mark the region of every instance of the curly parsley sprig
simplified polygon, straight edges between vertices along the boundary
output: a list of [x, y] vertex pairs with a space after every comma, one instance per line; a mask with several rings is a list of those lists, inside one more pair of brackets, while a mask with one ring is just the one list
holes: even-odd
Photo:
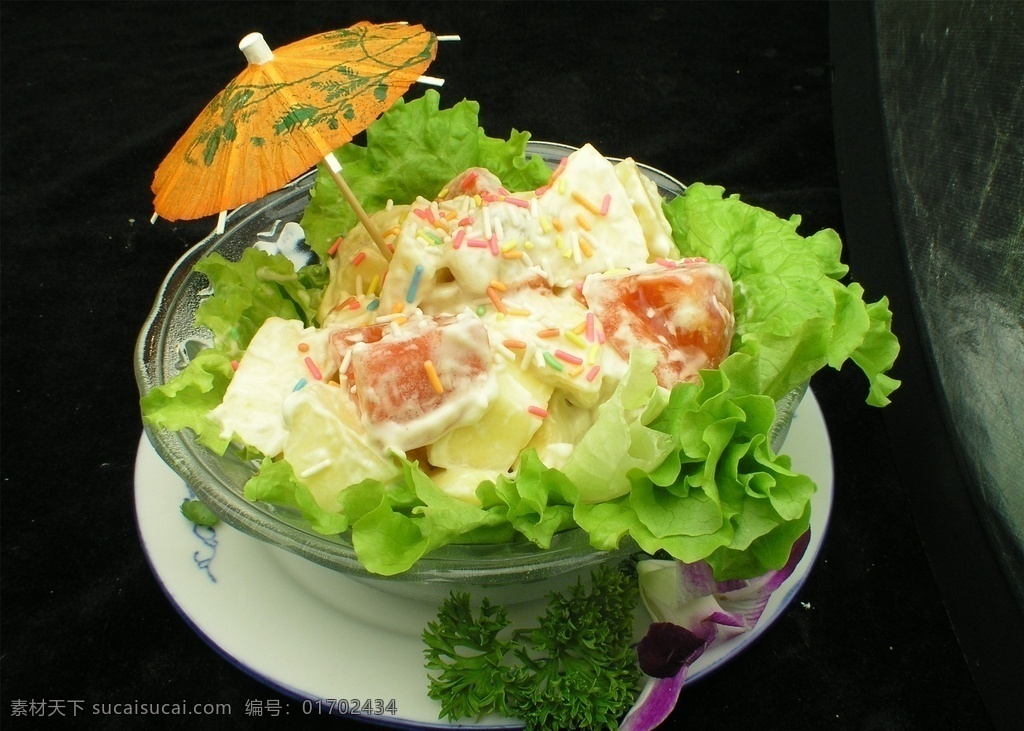
[[431, 672], [428, 696], [441, 702], [441, 718], [478, 719], [492, 712], [525, 721], [527, 731], [556, 731], [560, 729], [615, 730], [638, 696], [641, 680], [633, 639], [633, 612], [639, 594], [635, 577], [618, 567], [601, 567], [593, 573], [589, 591], [581, 580], [561, 594], [553, 594], [536, 627], [512, 629], [506, 608], [483, 599], [475, 612], [469, 594], [453, 593], [440, 608], [437, 621], [429, 623], [423, 635], [427, 669]]

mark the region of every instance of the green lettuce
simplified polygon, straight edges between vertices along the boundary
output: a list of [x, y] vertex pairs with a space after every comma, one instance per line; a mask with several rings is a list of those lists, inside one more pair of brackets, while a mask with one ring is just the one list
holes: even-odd
[[[675, 385], [664, 408], [647, 425], [673, 442], [670, 453], [653, 469], [631, 469], [626, 475], [631, 484], [627, 493], [599, 503], [577, 503], [574, 514], [577, 523], [589, 532], [593, 546], [604, 549], [616, 548], [627, 535], [649, 554], [664, 551], [683, 562], [709, 561], [717, 579], [748, 578], [785, 565], [792, 543], [809, 525], [809, 501], [816, 489], [812, 479], [792, 471], [789, 457], [772, 453], [769, 434], [775, 418], [775, 401], [769, 396], [750, 392], [751, 385], [759, 381], [757, 361], [741, 354], [726, 361], [718, 370], [702, 371], [700, 384], [684, 383]], [[608, 442], [607, 449], [616, 449], [615, 442]]]
[[213, 294], [202, 301], [197, 309], [195, 319], [197, 325], [208, 328], [213, 334], [215, 348], [234, 359], [240, 357], [259, 328], [270, 317], [300, 320], [307, 326], [312, 324], [329, 276], [328, 267], [319, 264], [302, 267], [297, 273], [289, 258], [250, 247], [245, 250], [238, 261], [232, 262], [218, 253], [212, 253], [198, 262], [194, 269], [208, 277]]
[[231, 359], [223, 353], [214, 349], [207, 349], [199, 352], [178, 375], [163, 385], [152, 389], [141, 398], [140, 403], [144, 422], [153, 428], [180, 431], [187, 428], [196, 433], [197, 441], [218, 454], [224, 454], [230, 442], [220, 436], [221, 429], [208, 415], [223, 399], [233, 374]]
[[663, 404], [654, 369], [658, 358], [653, 351], [638, 349], [631, 354], [630, 366], [611, 397], [601, 406], [595, 422], [585, 434], [562, 469], [566, 476], [578, 486], [580, 499], [584, 503], [600, 503], [627, 493], [631, 490], [629, 475], [633, 471], [647, 473], [657, 468], [672, 450], [672, 436], [647, 426], [652, 410], [655, 414]]
[[735, 283], [734, 304], [736, 327], [732, 351], [746, 353], [760, 361], [760, 382], [755, 392], [779, 399], [826, 365], [836, 369], [851, 358], [869, 379], [868, 404], [885, 406], [899, 382], [887, 375], [900, 349], [890, 328], [891, 316], [886, 298], [870, 305], [863, 300], [864, 289], [856, 283], [845, 285], [840, 281], [849, 271], [840, 260], [842, 244], [836, 232], [828, 228], [805, 238], [797, 233], [800, 216], [784, 220], [770, 212], [744, 203], [735, 194], [726, 198], [722, 187], [694, 183], [681, 195], [663, 206], [681, 255], [703, 258], [726, 265]]

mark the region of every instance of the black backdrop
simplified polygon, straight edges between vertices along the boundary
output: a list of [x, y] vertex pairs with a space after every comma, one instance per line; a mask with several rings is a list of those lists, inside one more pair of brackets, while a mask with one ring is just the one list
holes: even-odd
[[[461, 33], [462, 43], [443, 46], [429, 73], [448, 79], [441, 95], [447, 105], [466, 97], [480, 101], [482, 125], [495, 137], [522, 128], [538, 139], [595, 144], [604, 154], [634, 157], [685, 180], [712, 182], [785, 216], [800, 212], [805, 233], [829, 226], [845, 233], [833, 138], [828, 5], [821, 3], [31, 3], [3, 2], [2, 13], [2, 400], [2, 612], [0, 716], [6, 729], [36, 726], [41, 718], [13, 716], [21, 701], [38, 701], [51, 714], [59, 701], [230, 703], [232, 715], [215, 719], [220, 728], [268, 727], [276, 721], [245, 716], [245, 701], [278, 698], [202, 643], [164, 597], [140, 547], [133, 512], [133, 464], [141, 427], [131, 363], [134, 340], [164, 273], [187, 248], [211, 230], [212, 221], [150, 224], [152, 173], [201, 107], [242, 67], [236, 41], [251, 30], [261, 30], [273, 46], [363, 19], [420, 21], [437, 33]], [[836, 477], [834, 514], [820, 560], [791, 610], [748, 651], [725, 668], [685, 690], [670, 727], [889, 729], [986, 728], [990, 725], [933, 581], [893, 458], [900, 436], [888, 433], [881, 415], [863, 403], [867, 385], [856, 371], [821, 373], [812, 383], [831, 431]], [[131, 718], [82, 718], [62, 724], [136, 728]], [[205, 719], [146, 719], [158, 727], [203, 727]], [[318, 719], [324, 727], [357, 727], [351, 720]], [[898, 327], [910, 327], [909, 314], [896, 312]]]

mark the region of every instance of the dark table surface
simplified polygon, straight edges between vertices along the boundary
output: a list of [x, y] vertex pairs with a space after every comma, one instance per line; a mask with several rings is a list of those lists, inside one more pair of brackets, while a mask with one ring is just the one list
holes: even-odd
[[[467, 97], [481, 102], [481, 124], [495, 137], [526, 129], [537, 139], [593, 145], [609, 156], [631, 156], [685, 180], [715, 183], [781, 215], [801, 214], [805, 234], [828, 226], [844, 233], [833, 132], [828, 4], [532, 3], [4, 3], [2, 7], [2, 555], [1, 717], [7, 730], [33, 726], [77, 699], [86, 707], [63, 724], [135, 729], [138, 719], [90, 715], [93, 704], [182, 702], [231, 704], [227, 717], [147, 718], [158, 727], [267, 727], [280, 720], [245, 715], [246, 701], [289, 700], [260, 684], [205, 645], [165, 597], [144, 556], [135, 524], [133, 467], [142, 428], [131, 362], [134, 341], [163, 276], [178, 257], [210, 231], [213, 221], [150, 224], [152, 172], [202, 107], [243, 66], [236, 42], [251, 30], [261, 30], [272, 47], [363, 19], [420, 21], [437, 33], [461, 33], [462, 43], [443, 45], [430, 73], [447, 79], [441, 95], [446, 106]], [[894, 460], [900, 436], [888, 433], [880, 412], [864, 404], [866, 383], [857, 371], [823, 372], [811, 382], [831, 434], [835, 474], [833, 518], [818, 563], [789, 611], [747, 651], [720, 671], [687, 688], [668, 727], [895, 729], [986, 728], [990, 725], [931, 575]], [[352, 720], [303, 718], [335, 728], [361, 725]], [[28, 716], [15, 716], [23, 701], [36, 703]]]

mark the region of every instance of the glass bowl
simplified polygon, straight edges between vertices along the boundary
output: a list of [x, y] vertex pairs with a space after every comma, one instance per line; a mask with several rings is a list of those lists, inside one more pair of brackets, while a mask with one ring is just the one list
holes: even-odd
[[[274, 555], [302, 584], [320, 584], [323, 572], [305, 571], [303, 560], [334, 570], [363, 583], [402, 596], [442, 599], [452, 590], [483, 589], [494, 599], [508, 602], [535, 599], [602, 563], [619, 560], [639, 549], [627, 540], [616, 551], [604, 552], [592, 548], [584, 531], [575, 528], [556, 535], [549, 549], [541, 549], [528, 542], [487, 545], [453, 545], [440, 548], [419, 560], [409, 571], [388, 578], [372, 574], [361, 565], [350, 542], [343, 535], [327, 536], [316, 532], [300, 515], [284, 508], [245, 499], [243, 486], [257, 467], [232, 455], [219, 456], [199, 444], [191, 430], [176, 432], [146, 426], [147, 435], [160, 457], [178, 474], [203, 503], [227, 525], [288, 553]], [[265, 232], [272, 231], [284, 223], [301, 219], [316, 174], [313, 170], [286, 187], [232, 212], [226, 219], [223, 233], [214, 233], [190, 249], [171, 269], [157, 294], [155, 304], [142, 329], [135, 349], [135, 372], [141, 395], [169, 381], [201, 350], [212, 345], [212, 334], [194, 323], [195, 310], [209, 293], [207, 277], [192, 270], [198, 261], [214, 252], [234, 261]], [[772, 443], [780, 447], [803, 391], [797, 391], [780, 402]], [[638, 167], [657, 185], [662, 197], [671, 198], [684, 193], [685, 185], [667, 174], [643, 164]], [[554, 143], [530, 141], [527, 153], [541, 156], [552, 168], [576, 148]]]

